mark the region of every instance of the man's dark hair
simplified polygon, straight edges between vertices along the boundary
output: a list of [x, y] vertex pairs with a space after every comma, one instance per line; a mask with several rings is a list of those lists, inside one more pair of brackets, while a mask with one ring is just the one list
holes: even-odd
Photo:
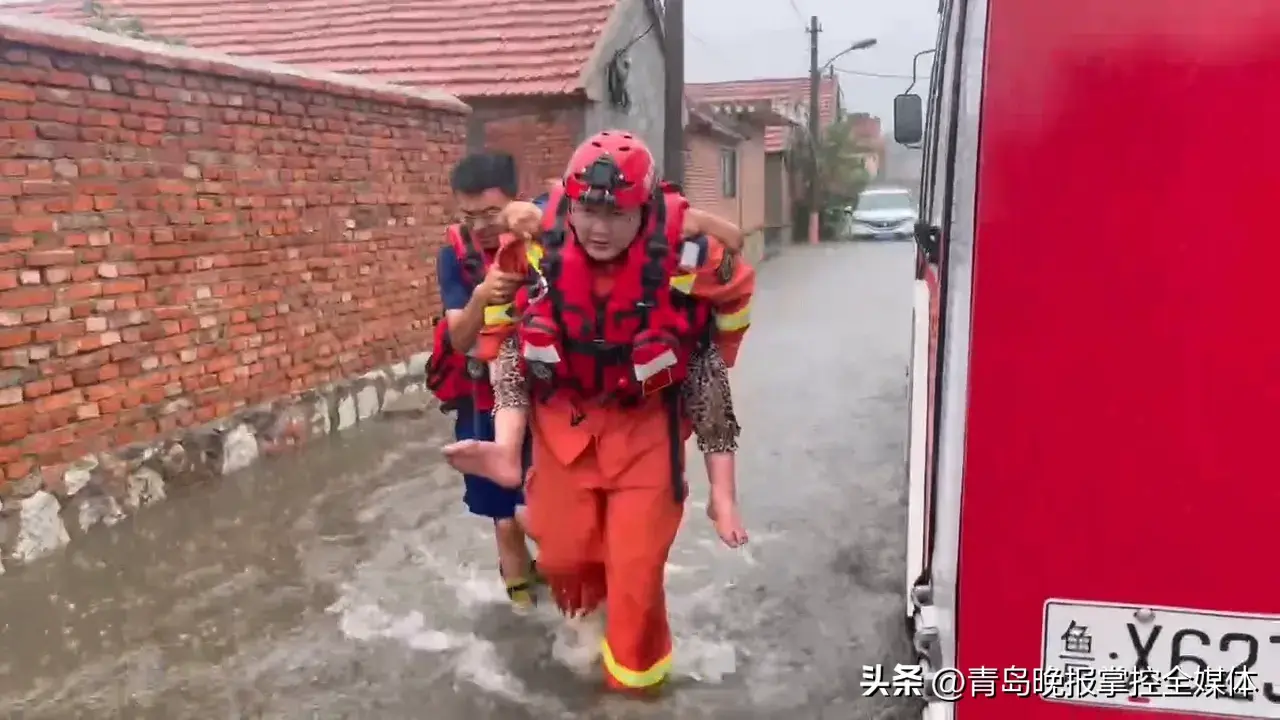
[[466, 195], [479, 195], [490, 189], [497, 189], [509, 198], [516, 198], [518, 191], [518, 178], [515, 160], [511, 155], [504, 153], [475, 153], [464, 157], [453, 169], [450, 177], [451, 187], [455, 193]]

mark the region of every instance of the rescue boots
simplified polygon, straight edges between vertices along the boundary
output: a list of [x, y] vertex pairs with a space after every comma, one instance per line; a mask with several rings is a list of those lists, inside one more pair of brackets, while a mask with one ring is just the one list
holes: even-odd
[[509, 579], [504, 578], [507, 594], [514, 608], [518, 610], [525, 610], [530, 609], [537, 605], [536, 588], [541, 585], [545, 585], [545, 581], [537, 570], [536, 561], [531, 561], [528, 574], [524, 577]]

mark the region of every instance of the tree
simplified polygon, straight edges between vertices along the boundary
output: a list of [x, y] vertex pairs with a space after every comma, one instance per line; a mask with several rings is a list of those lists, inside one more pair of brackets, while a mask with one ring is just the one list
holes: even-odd
[[108, 9], [98, 0], [86, 0], [83, 7], [84, 12], [89, 16], [86, 25], [97, 30], [130, 38], [178, 46], [185, 45], [184, 39], [150, 34], [145, 31], [141, 22], [138, 18], [131, 16], [118, 14]]
[[846, 118], [830, 125], [824, 133], [818, 148], [818, 189], [820, 210], [841, 209], [854, 204], [858, 195], [868, 184], [870, 177], [866, 169], [864, 158], [875, 150], [858, 144], [854, 131], [853, 123]]
[[[845, 208], [855, 205], [858, 194], [868, 185], [870, 177], [864, 165], [864, 157], [875, 150], [860, 145], [857, 141], [852, 121], [847, 117], [843, 117], [826, 128], [817, 144], [817, 195], [823, 235], [838, 221]], [[810, 154], [813, 148], [807, 137], [798, 135], [789, 149], [789, 165], [796, 170], [793, 174], [792, 197], [795, 197], [793, 227], [802, 228], [807, 225], [809, 212], [808, 201], [811, 178]]]

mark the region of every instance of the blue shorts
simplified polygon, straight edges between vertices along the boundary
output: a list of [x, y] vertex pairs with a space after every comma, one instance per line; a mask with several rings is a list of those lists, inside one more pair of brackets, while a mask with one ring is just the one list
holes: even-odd
[[[506, 488], [484, 477], [464, 473], [465, 492], [463, 500], [470, 512], [475, 515], [500, 520], [513, 518], [516, 506], [524, 504], [523, 490]], [[477, 412], [465, 405], [458, 408], [455, 423], [455, 435], [458, 440], [472, 439], [492, 442], [495, 438], [495, 429], [492, 414], [487, 411]], [[531, 439], [526, 435], [523, 450], [523, 468], [526, 472], [531, 463]]]

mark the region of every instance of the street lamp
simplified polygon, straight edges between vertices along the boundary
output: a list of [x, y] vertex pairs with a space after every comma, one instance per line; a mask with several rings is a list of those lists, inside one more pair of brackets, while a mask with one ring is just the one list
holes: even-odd
[[859, 50], [871, 48], [877, 45], [877, 39], [873, 38], [868, 38], [859, 41], [832, 57], [821, 67], [820, 74], [833, 64], [837, 60], [841, 57], [851, 52]]
[[809, 233], [809, 242], [816, 245], [819, 241], [818, 178], [819, 117], [820, 113], [819, 90], [821, 74], [837, 60], [848, 53], [872, 47], [878, 43], [876, 38], [868, 38], [858, 41], [835, 55], [822, 65], [818, 65], [818, 50], [817, 39], [819, 30], [817, 16], [811, 17], [811, 62], [808, 123], [809, 129], [810, 158], [809, 202], [810, 206]]

